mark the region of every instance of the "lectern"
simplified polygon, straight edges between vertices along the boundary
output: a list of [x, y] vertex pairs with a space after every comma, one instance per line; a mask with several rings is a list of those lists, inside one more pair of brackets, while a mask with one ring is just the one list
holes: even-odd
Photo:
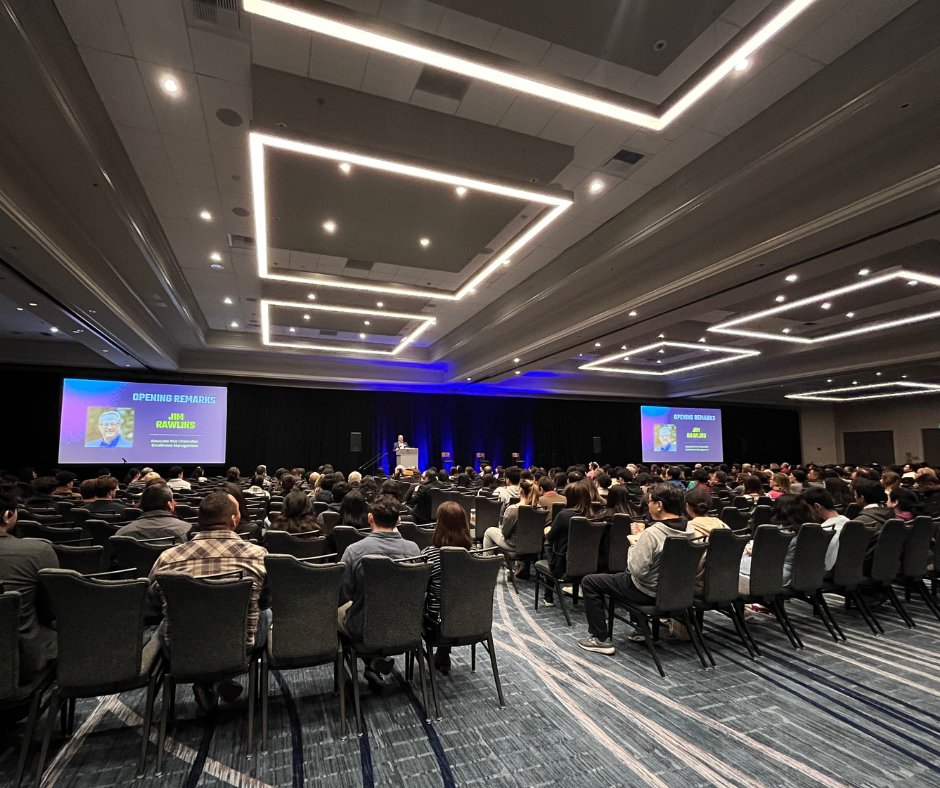
[[401, 466], [405, 468], [418, 468], [418, 448], [404, 448], [395, 450], [396, 462], [396, 466]]

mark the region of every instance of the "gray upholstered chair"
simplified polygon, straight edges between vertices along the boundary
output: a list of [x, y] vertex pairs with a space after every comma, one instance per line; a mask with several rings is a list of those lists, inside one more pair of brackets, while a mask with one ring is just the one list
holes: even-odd
[[58, 634], [58, 655], [56, 665], [56, 681], [48, 707], [46, 728], [37, 769], [37, 782], [42, 774], [52, 732], [60, 707], [66, 703], [66, 732], [70, 735], [74, 728], [75, 699], [120, 693], [143, 687], [147, 690], [138, 773], [143, 774], [149, 740], [154, 701], [162, 676], [159, 642], [145, 634], [148, 583], [141, 579], [109, 579], [85, 577], [71, 570], [42, 569], [39, 576], [56, 618]]
[[341, 517], [340, 513], [329, 509], [322, 512], [318, 516], [322, 522], [321, 533], [324, 535], [329, 535], [336, 526], [339, 525]]
[[289, 555], [300, 559], [321, 556], [325, 553], [327, 538], [323, 536], [318, 535], [316, 531], [295, 534], [277, 530], [267, 530], [264, 536], [264, 546], [271, 554]]
[[44, 539], [54, 543], [61, 542], [75, 541], [82, 537], [82, 528], [58, 526], [48, 526], [35, 521], [25, 520], [18, 520], [16, 526], [17, 535], [22, 538], [35, 538]]
[[59, 568], [73, 570], [83, 574], [90, 574], [104, 571], [104, 548], [99, 545], [88, 544], [89, 540], [76, 540], [76, 543], [53, 543], [53, 548], [58, 558]]
[[[899, 599], [893, 585], [896, 579], [907, 539], [911, 529], [900, 519], [889, 519], [884, 525], [877, 537], [871, 562], [870, 570], [866, 574], [861, 587], [865, 591], [885, 594], [898, 614], [909, 628], [913, 628], [915, 624]], [[880, 629], [880, 624], [870, 610], [870, 612]]]
[[434, 529], [432, 528], [420, 527], [413, 523], [400, 521], [398, 525], [398, 530], [402, 537], [417, 544], [420, 549], [426, 548], [432, 545]]
[[904, 584], [906, 600], [910, 601], [912, 591], [917, 591], [930, 611], [940, 620], [940, 609], [926, 588], [925, 579], [932, 559], [931, 546], [938, 527], [929, 516], [922, 515], [914, 518], [911, 524], [911, 529], [906, 541], [901, 566], [899, 581]]
[[774, 614], [784, 633], [794, 648], [800, 648], [799, 642], [795, 637], [782, 601], [783, 589], [783, 568], [793, 533], [770, 523], [755, 527], [751, 559], [751, 570], [747, 593], [742, 594], [742, 601], [746, 603], [759, 603], [769, 608]]
[[341, 735], [346, 736], [345, 693], [338, 682], [342, 672], [342, 654], [339, 645], [336, 622], [339, 593], [345, 571], [342, 563], [318, 564], [312, 560], [302, 561], [291, 555], [275, 554], [265, 558], [273, 624], [261, 661], [262, 743], [267, 741], [268, 719], [268, 678], [270, 669], [287, 670], [312, 667], [329, 663], [334, 664], [334, 691], [339, 692]]
[[[784, 599], [796, 598], [811, 604], [816, 614], [822, 621], [835, 641], [846, 640], [845, 636], [838, 624], [834, 619], [822, 593], [824, 587], [825, 567], [825, 557], [834, 532], [830, 530], [823, 530], [818, 523], [804, 523], [799, 529], [795, 538], [795, 543], [791, 577], [789, 585], [784, 587]], [[802, 639], [791, 623], [790, 627], [793, 635], [802, 648]]]
[[110, 536], [109, 543], [117, 569], [133, 569], [136, 577], [143, 578], [148, 577], [159, 555], [175, 543], [173, 537], [166, 537], [151, 539], [137, 539], [126, 536]]
[[608, 546], [606, 566], [607, 573], [615, 573], [625, 571], [627, 566], [628, 538], [632, 530], [632, 519], [629, 514], [617, 513], [612, 517], [608, 537]]
[[347, 547], [363, 538], [363, 534], [351, 526], [336, 526], [331, 533], [329, 538], [333, 541], [338, 560], [342, 560], [343, 555]]
[[846, 609], [852, 602], [874, 635], [879, 635], [880, 623], [874, 618], [863, 595], [858, 591], [864, 580], [864, 565], [866, 553], [873, 536], [873, 529], [856, 520], [851, 520], [843, 524], [838, 534], [838, 549], [836, 561], [830, 576], [825, 579], [823, 592], [840, 595], [846, 599]]
[[[593, 522], [583, 517], [572, 517], [570, 521], [565, 573], [564, 577], [556, 577], [552, 572], [549, 562], [543, 559], [535, 562], [535, 609], [538, 609], [540, 587], [544, 581], [547, 589], [552, 586], [568, 625], [572, 626], [561, 586], [562, 581], [571, 582], [573, 598], [576, 605], [580, 582], [583, 577], [597, 572], [600, 543], [606, 527], [606, 522]], [[524, 508], [520, 507], [520, 525]], [[544, 514], [541, 521], [544, 526]]]
[[476, 541], [481, 542], [487, 528], [494, 527], [498, 527], [501, 507], [500, 501], [480, 496], [476, 496], [475, 513], [474, 536]]

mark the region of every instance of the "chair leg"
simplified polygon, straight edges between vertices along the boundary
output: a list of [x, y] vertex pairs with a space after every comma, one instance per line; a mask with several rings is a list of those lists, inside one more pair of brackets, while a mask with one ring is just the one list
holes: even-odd
[[471, 645], [471, 671], [475, 673], [476, 657], [476, 645], [475, 643]]
[[940, 608], [937, 603], [932, 597], [926, 586], [925, 580], [921, 579], [915, 583], [914, 586], [924, 601], [929, 610], [940, 620]]
[[740, 598], [735, 601], [734, 606], [738, 619], [741, 624], [742, 628], [757, 656], [763, 656], [763, 655], [746, 622], [746, 619], [744, 615], [744, 603]]
[[790, 618], [786, 608], [786, 600], [779, 600], [779, 607], [785, 621], [787, 627], [792, 634], [800, 649], [806, 648], [803, 643]]
[[431, 716], [427, 688], [427, 684], [424, 669], [424, 661], [419, 653], [416, 653], [420, 683], [421, 686], [422, 698], [425, 716], [425, 721], [429, 723], [431, 722]]
[[572, 583], [572, 591], [573, 605], [578, 606], [579, 602], [580, 582], [580, 578], [575, 578]]
[[345, 681], [345, 668], [342, 661], [342, 651], [338, 649], [334, 661], [334, 675], [338, 677], [339, 690], [340, 722], [340, 737], [345, 738], [348, 732], [347, 727], [345, 702], [346, 698]]
[[817, 595], [819, 604], [826, 618], [835, 630], [837, 634], [842, 641], [846, 641], [847, 639], [843, 631], [833, 615], [832, 611], [821, 591]]
[[148, 748], [150, 731], [152, 723], [153, 711], [157, 690], [160, 682], [161, 670], [159, 663], [152, 671], [149, 678], [145, 710], [142, 726], [141, 735], [142, 740], [140, 756], [138, 766], [138, 776], [143, 776], [145, 768], [147, 752]]
[[35, 730], [36, 723], [44, 690], [39, 688], [33, 695], [30, 705], [29, 713], [23, 736], [23, 740], [14, 783], [18, 788], [21, 783], [26, 764], [27, 757]]
[[863, 595], [856, 590], [852, 592], [852, 598], [869, 625], [874, 635], [885, 634], [885, 631], [879, 620], [869, 606]]
[[[270, 666], [265, 652], [263, 651], [260, 664], [260, 684], [261, 706], [262, 733], [261, 737], [262, 749], [266, 747], [268, 739], [268, 704], [269, 700], [268, 696], [269, 686]], [[335, 676], [334, 678], [334, 687], [335, 685]]]
[[497, 663], [495, 652], [495, 647], [491, 631], [487, 636], [486, 644], [486, 648], [490, 656], [491, 666], [497, 691], [500, 707], [504, 707], [505, 705]]
[[782, 610], [782, 606], [779, 600], [774, 600], [768, 604], [780, 625], [782, 630], [789, 640], [793, 648], [797, 649], [800, 647], [798, 642], [795, 638], [793, 633], [788, 626]]
[[749, 640], [749, 636], [745, 634], [743, 627], [743, 618], [739, 616], [739, 611], [733, 603], [730, 607], [728, 614], [732, 621], [739, 638], [746, 649], [751, 660], [755, 660], [755, 653]]
[[259, 666], [260, 663], [258, 659], [252, 659], [249, 665], [248, 722], [248, 743], [247, 758], [252, 758], [254, 750], [254, 722]]
[[44, 734], [36, 770], [35, 783], [36, 788], [40, 786], [50, 743], [52, 731], [55, 726], [56, 718], [59, 713], [61, 704], [59, 687], [55, 686], [53, 689], [46, 712], [47, 716]]
[[74, 731], [74, 720], [75, 714], [76, 698], [69, 698], [68, 704], [67, 721], [67, 734], [70, 738]]
[[430, 642], [424, 640], [424, 645], [425, 653], [422, 658], [426, 657], [428, 664], [428, 668], [430, 680], [431, 694], [435, 709], [435, 718], [438, 720], [442, 719], [439, 703], [436, 674], [437, 672], [434, 664], [433, 653], [433, 648]]
[[916, 624], [903, 606], [892, 585], [887, 585], [884, 589], [888, 595], [888, 597], [895, 609], [908, 627], [909, 628], [914, 628]]
[[706, 669], [708, 666], [702, 656], [703, 652], [711, 664], [712, 668], [716, 666], [713, 656], [705, 641], [703, 634], [701, 625], [698, 618], [695, 614], [689, 615], [689, 611], [685, 611], [683, 615], [683, 621], [690, 634], [694, 646], [699, 655], [700, 660]]
[[161, 711], [160, 729], [159, 730], [156, 771], [158, 775], [162, 773], [162, 766], [164, 753], [165, 741], [168, 719], [171, 714], [171, 708], [176, 690], [176, 682], [170, 677], [166, 677], [164, 683], [164, 687]]
[[661, 676], [666, 677], [660, 660], [653, 643], [653, 634], [650, 627], [649, 618], [643, 615], [638, 616], [640, 627], [644, 636], [646, 646], [652, 657]]
[[534, 610], [538, 612], [539, 599], [541, 584], [541, 575], [537, 568], [535, 569], [534, 584], [535, 588], [534, 589]]
[[572, 624], [563, 595], [560, 582], [557, 578], [554, 578], [554, 585], [556, 597], [563, 613], [568, 626], [572, 626]]
[[361, 709], [358, 676], [357, 657], [355, 651], [350, 649], [345, 652], [351, 675], [353, 690], [354, 703], [358, 735], [362, 736], [364, 730], [363, 725]]
[[806, 598], [812, 606], [816, 614], [822, 621], [826, 627], [834, 641], [838, 642], [839, 638], [829, 617], [823, 609], [822, 605], [825, 603], [820, 592], [816, 592], [811, 596]]

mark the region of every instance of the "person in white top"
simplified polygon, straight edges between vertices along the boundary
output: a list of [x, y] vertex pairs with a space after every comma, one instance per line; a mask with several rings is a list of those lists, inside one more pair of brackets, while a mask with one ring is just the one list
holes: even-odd
[[183, 468], [177, 465], [170, 468], [168, 475], [167, 485], [174, 491], [187, 490], [191, 490], [191, 484], [187, 480], [183, 479]]
[[830, 493], [822, 487], [808, 487], [803, 490], [800, 497], [810, 506], [813, 511], [816, 521], [820, 523], [823, 529], [831, 528], [836, 532], [829, 544], [825, 558], [825, 569], [828, 573], [834, 568], [838, 554], [840, 533], [843, 526], [850, 519], [835, 510], [835, 503]]

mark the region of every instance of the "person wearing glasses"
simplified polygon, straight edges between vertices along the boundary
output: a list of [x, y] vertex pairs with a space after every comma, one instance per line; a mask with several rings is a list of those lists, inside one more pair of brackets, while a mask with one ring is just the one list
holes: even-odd
[[100, 414], [97, 427], [101, 437], [87, 442], [84, 447], [123, 448], [131, 448], [133, 444], [122, 435], [122, 427], [123, 419], [120, 413], [115, 410], [109, 410]]
[[[627, 571], [611, 574], [595, 574], [586, 576], [581, 583], [589, 632], [587, 638], [579, 641], [579, 646], [585, 650], [611, 656], [616, 652], [609, 635], [605, 599], [608, 595], [641, 605], [655, 605], [660, 576], [661, 557], [667, 537], [679, 535], [692, 536], [696, 531], [682, 516], [684, 501], [684, 492], [673, 485], [659, 484], [650, 491], [648, 507], [651, 524], [641, 532], [628, 554]], [[638, 630], [629, 637], [632, 642], [644, 642], [644, 637]]]

